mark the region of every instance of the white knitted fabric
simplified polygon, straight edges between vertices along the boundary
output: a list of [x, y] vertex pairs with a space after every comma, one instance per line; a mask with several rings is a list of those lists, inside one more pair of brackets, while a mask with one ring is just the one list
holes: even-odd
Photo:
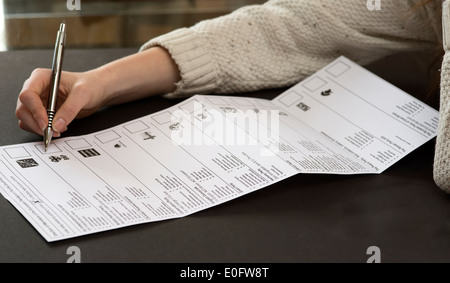
[[443, 33], [445, 54], [441, 69], [440, 109], [440, 116], [438, 134], [436, 141], [435, 157], [434, 162], [434, 169], [433, 167], [435, 181], [438, 186], [450, 194], [450, 2], [446, 0], [443, 7]]
[[[179, 97], [197, 94], [216, 93], [220, 94], [241, 93], [267, 88], [286, 87], [295, 84], [327, 64], [340, 55], [344, 55], [359, 64], [364, 65], [396, 52], [434, 50], [442, 41], [442, 0], [437, 0], [418, 9], [412, 9], [421, 0], [381, 0], [381, 10], [369, 10], [366, 0], [270, 0], [264, 4], [243, 7], [228, 15], [201, 22], [192, 27], [179, 29], [151, 40], [142, 46], [142, 50], [158, 45], [168, 50], [180, 69], [181, 79], [174, 92], [166, 94], [166, 97]], [[450, 190], [448, 156], [448, 142], [443, 149], [443, 142], [449, 139], [449, 122], [447, 118], [447, 123], [441, 123], [438, 136], [437, 160], [440, 165], [435, 167], [436, 181], [440, 188]], [[449, 111], [448, 98], [442, 100], [444, 111]]]

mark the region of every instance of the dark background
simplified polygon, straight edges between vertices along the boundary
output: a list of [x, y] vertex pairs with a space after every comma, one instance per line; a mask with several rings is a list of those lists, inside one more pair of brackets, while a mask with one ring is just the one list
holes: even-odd
[[[69, 246], [78, 246], [81, 251], [81, 262], [212, 263], [251, 263], [348, 262], [365, 263], [369, 257], [366, 250], [372, 246], [378, 246], [381, 252], [381, 262], [450, 262], [450, 209], [449, 196], [435, 185], [432, 178], [432, 169], [435, 139], [433, 139], [379, 175], [353, 175], [299, 174], [275, 184], [231, 201], [182, 218], [138, 225], [51, 243], [46, 242], [21, 214], [5, 199], [0, 195], [0, 262], [48, 262], [65, 263], [69, 257], [66, 253]], [[19, 50], [0, 53], [0, 98], [1, 132], [0, 145], [6, 145], [41, 140], [38, 136], [19, 129], [14, 113], [17, 97], [24, 81], [35, 67], [50, 67], [52, 50]], [[108, 108], [70, 125], [66, 136], [85, 134], [104, 129], [161, 110], [180, 101], [153, 97], [147, 99]], [[423, 68], [415, 63], [410, 55], [403, 54], [385, 59], [366, 67], [395, 85], [416, 96], [422, 96], [426, 91], [428, 79]], [[64, 69], [71, 71], [84, 71], [137, 51], [133, 49], [106, 49], [66, 50]], [[271, 99], [281, 93], [283, 89], [240, 94]]]

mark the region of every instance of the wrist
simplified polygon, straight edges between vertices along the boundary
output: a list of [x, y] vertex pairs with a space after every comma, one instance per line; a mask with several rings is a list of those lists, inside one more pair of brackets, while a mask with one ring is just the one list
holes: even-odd
[[116, 104], [138, 99], [148, 96], [166, 93], [175, 90], [175, 85], [180, 79], [179, 70], [167, 51], [160, 47], [155, 47], [117, 60], [90, 71], [87, 73], [95, 78], [104, 90], [103, 102], [107, 105]]

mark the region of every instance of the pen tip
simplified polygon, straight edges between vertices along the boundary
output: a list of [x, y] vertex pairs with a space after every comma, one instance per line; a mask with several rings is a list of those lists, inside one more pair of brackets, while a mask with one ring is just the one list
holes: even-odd
[[44, 132], [43, 136], [44, 140], [44, 149], [46, 153], [50, 144], [53, 132], [51, 128], [48, 127]]

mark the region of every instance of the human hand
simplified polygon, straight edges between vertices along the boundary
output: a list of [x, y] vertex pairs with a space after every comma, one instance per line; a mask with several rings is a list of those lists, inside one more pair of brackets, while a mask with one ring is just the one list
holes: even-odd
[[[79, 73], [69, 72], [62, 72], [61, 76], [58, 96], [57, 101], [57, 110], [52, 124], [55, 138], [61, 135], [60, 133], [66, 131], [69, 124], [76, 118], [81, 118], [93, 114], [102, 106], [104, 90], [95, 76], [92, 72]], [[24, 130], [41, 135], [48, 124], [48, 119], [46, 110], [47, 100], [49, 95], [51, 71], [50, 69], [35, 69], [24, 83], [23, 87], [18, 97], [15, 115], [19, 121], [19, 127]]]
[[[52, 125], [54, 131], [53, 136], [58, 137], [75, 118], [81, 118], [92, 114], [97, 111], [100, 107], [122, 103], [143, 98], [148, 96], [172, 92], [176, 87], [176, 83], [180, 81], [180, 71], [168, 52], [164, 48], [154, 47], [145, 51], [122, 58], [86, 72], [77, 73], [73, 72], [62, 72], [61, 76], [57, 101], [57, 110]], [[41, 135], [47, 126], [48, 120], [46, 109], [50, 87], [51, 69], [35, 69], [25, 82], [18, 98], [16, 112], [20, 128]]]

